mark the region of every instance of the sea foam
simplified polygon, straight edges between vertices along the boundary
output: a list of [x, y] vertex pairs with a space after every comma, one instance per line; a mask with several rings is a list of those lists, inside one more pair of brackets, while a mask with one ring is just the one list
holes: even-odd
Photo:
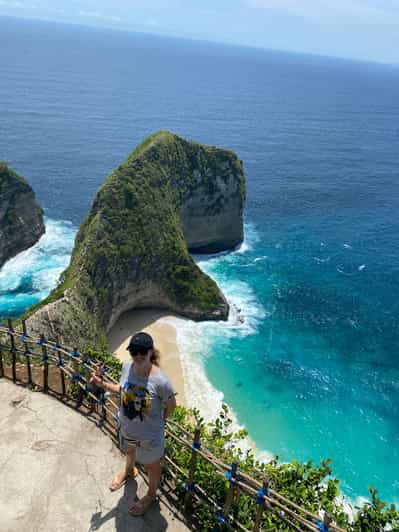
[[45, 219], [46, 232], [35, 245], [9, 260], [0, 271], [0, 316], [17, 315], [23, 313], [28, 307], [44, 298], [57, 284], [60, 274], [68, 266], [76, 232], [76, 228], [69, 222]]

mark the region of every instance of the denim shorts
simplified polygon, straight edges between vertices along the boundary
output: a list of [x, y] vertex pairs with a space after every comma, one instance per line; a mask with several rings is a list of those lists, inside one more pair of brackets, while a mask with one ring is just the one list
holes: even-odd
[[143, 465], [149, 465], [153, 464], [157, 462], [163, 457], [164, 453], [164, 444], [158, 445], [152, 442], [148, 441], [143, 442], [132, 439], [126, 436], [120, 430], [119, 434], [120, 448], [125, 454], [130, 447], [136, 447], [136, 462], [137, 462]]

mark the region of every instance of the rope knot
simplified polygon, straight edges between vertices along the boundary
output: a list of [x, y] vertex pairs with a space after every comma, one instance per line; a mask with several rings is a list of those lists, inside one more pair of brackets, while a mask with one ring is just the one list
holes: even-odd
[[103, 405], [105, 404], [107, 399], [104, 393], [102, 393], [97, 399], [97, 404]]
[[225, 473], [225, 476], [230, 483], [231, 485], [235, 485], [239, 479], [239, 476], [237, 468], [234, 473], [232, 464], [230, 464], [230, 470]]
[[264, 489], [259, 489], [257, 493], [257, 497], [256, 500], [258, 504], [264, 506], [266, 503], [266, 497], [269, 496], [269, 487], [268, 487]]
[[317, 526], [317, 529], [321, 532], [329, 532], [330, 530], [326, 524], [322, 522], [318, 522], [316, 526]]
[[226, 523], [226, 519], [222, 511], [219, 511], [217, 514], [216, 518], [217, 520], [218, 521], [224, 524]]

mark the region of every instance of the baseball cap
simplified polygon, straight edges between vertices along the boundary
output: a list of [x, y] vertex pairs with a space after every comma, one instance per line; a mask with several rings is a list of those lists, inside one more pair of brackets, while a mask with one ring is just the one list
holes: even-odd
[[148, 334], [144, 332], [140, 332], [133, 335], [130, 340], [127, 350], [134, 348], [152, 349], [154, 345], [152, 337]]

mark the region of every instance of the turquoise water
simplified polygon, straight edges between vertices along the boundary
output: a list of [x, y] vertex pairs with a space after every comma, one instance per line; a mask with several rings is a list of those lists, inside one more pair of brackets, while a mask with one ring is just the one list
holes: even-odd
[[55, 287], [62, 271], [68, 266], [76, 232], [76, 228], [69, 222], [45, 219], [46, 231], [36, 245], [18, 255], [6, 263], [0, 271], [0, 317], [16, 317], [23, 313], [29, 307], [47, 296], [51, 289]]
[[331, 458], [346, 493], [352, 497], [367, 495], [367, 486], [372, 483], [388, 500], [399, 500], [399, 318], [399, 69], [380, 65], [223, 46], [133, 34], [0, 18], [0, 155], [31, 182], [46, 213], [48, 231], [38, 245], [9, 262], [0, 272], [0, 316], [15, 316], [48, 293], [68, 261], [75, 233], [103, 180], [145, 136], [159, 129], [170, 129], [186, 137], [236, 150], [244, 164], [247, 178], [246, 239], [238, 251], [209, 258], [198, 257], [199, 265], [216, 278], [232, 305], [230, 322], [222, 324], [183, 325], [183, 342], [202, 377], [191, 390], [208, 403], [204, 407], [214, 411], [224, 398], [259, 449], [278, 454], [282, 460]]
[[[223, 391], [224, 401], [232, 407], [238, 422], [246, 427], [259, 449], [274, 452], [284, 460], [320, 460], [327, 457], [333, 457], [334, 473], [341, 479], [344, 492], [351, 497], [366, 495], [368, 484], [378, 487], [385, 496], [397, 498], [398, 492], [399, 435], [397, 397], [399, 391], [398, 370], [394, 360], [384, 357], [387, 347], [395, 349], [396, 339], [383, 334], [394, 319], [384, 308], [368, 308], [370, 303], [361, 290], [375, 264], [368, 262], [353, 242], [325, 240], [317, 242], [314, 233], [310, 242], [303, 236], [299, 247], [293, 234], [279, 229], [276, 240], [265, 245], [264, 236], [251, 225], [247, 230], [249, 249], [243, 252], [200, 261], [203, 268], [214, 277], [229, 295], [230, 302], [241, 310], [230, 328], [213, 329], [210, 355], [204, 358], [207, 375], [214, 387]], [[245, 322], [239, 323], [238, 316]]]

